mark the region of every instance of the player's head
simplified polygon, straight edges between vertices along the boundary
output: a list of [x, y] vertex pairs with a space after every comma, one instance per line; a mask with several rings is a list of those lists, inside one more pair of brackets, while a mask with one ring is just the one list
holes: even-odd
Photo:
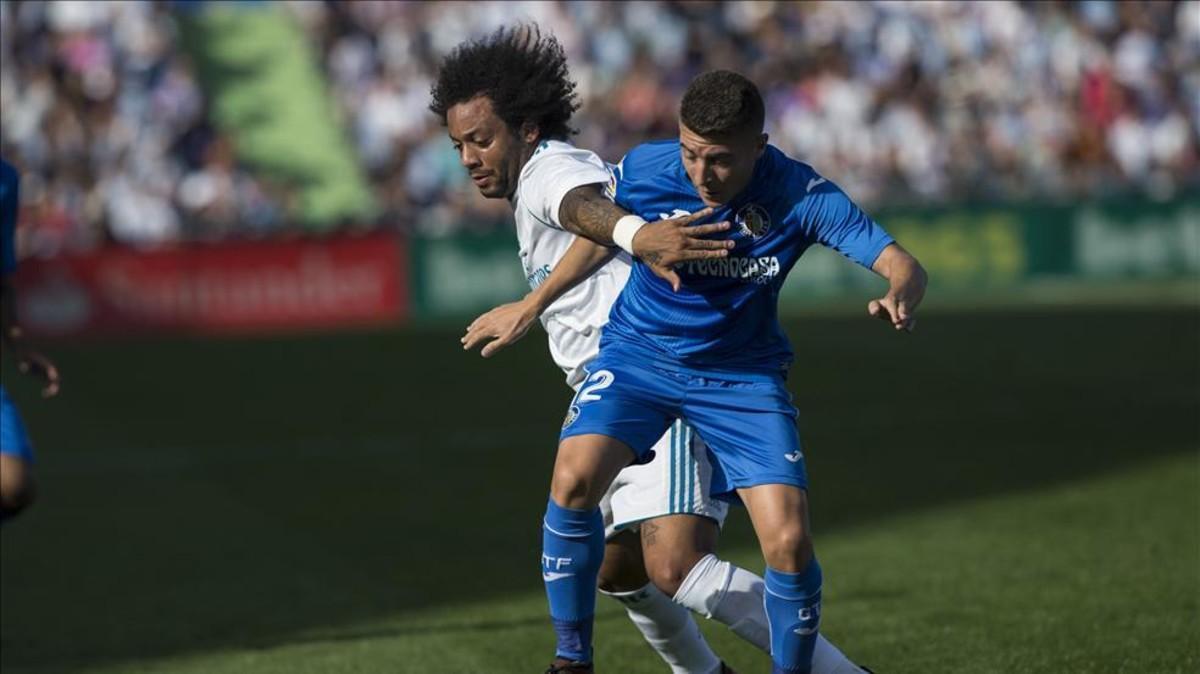
[[764, 132], [765, 110], [763, 100], [756, 86], [742, 75], [727, 70], [715, 70], [698, 75], [689, 85], [682, 99], [680, 110], [680, 141], [683, 165], [702, 200], [707, 206], [716, 206], [729, 202], [745, 188], [752, 178], [756, 162], [766, 148], [767, 136]]
[[565, 138], [574, 131], [567, 125], [578, 105], [574, 82], [570, 81], [565, 54], [560, 44], [553, 36], [543, 36], [536, 26], [518, 26], [499, 29], [486, 38], [461, 44], [444, 59], [432, 88], [430, 109], [441, 118], [464, 166], [483, 195], [489, 198], [511, 197], [516, 188], [521, 169], [541, 140]]

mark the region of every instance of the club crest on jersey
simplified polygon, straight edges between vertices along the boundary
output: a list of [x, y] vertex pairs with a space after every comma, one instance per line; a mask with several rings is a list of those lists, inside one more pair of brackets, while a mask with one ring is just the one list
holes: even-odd
[[758, 238], [767, 234], [771, 225], [770, 216], [764, 208], [756, 204], [748, 204], [737, 211], [735, 215], [735, 223], [739, 226], [742, 233], [753, 238]]
[[563, 421], [562, 428], [565, 429], [576, 421], [580, 413], [579, 407], [575, 405], [571, 405]]

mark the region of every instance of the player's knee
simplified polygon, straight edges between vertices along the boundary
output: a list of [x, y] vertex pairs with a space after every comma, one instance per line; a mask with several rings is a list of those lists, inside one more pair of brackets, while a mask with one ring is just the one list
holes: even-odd
[[36, 492], [32, 480], [26, 477], [19, 480], [4, 480], [0, 492], [0, 508], [3, 512], [5, 519], [14, 516], [32, 505], [35, 500]]
[[598, 575], [598, 588], [607, 593], [631, 592], [643, 588], [649, 581], [646, 575], [638, 537], [635, 531], [624, 530], [618, 533], [606, 542], [604, 559]]
[[765, 560], [770, 567], [780, 571], [796, 573], [804, 570], [813, 556], [812, 540], [807, 528], [798, 523], [778, 527], [768, 535], [762, 538], [761, 543]]
[[643, 570], [634, 565], [618, 563], [609, 563], [607, 559], [601, 567], [598, 577], [598, 586], [603, 592], [612, 593], [631, 592], [642, 588], [649, 582]]
[[596, 494], [594, 489], [595, 477], [567, 463], [561, 462], [554, 467], [551, 488], [551, 497], [560, 507], [580, 509], [597, 507], [602, 494]]
[[647, 560], [647, 574], [658, 589], [668, 596], [673, 597], [677, 593], [701, 555], [695, 554], [688, 554], [684, 551], [678, 554], [665, 555]]

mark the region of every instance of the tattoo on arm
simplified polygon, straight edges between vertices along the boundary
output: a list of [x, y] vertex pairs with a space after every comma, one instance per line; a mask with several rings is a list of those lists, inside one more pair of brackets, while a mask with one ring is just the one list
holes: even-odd
[[603, 196], [598, 183], [574, 188], [565, 195], [560, 204], [559, 219], [564, 229], [602, 244], [609, 245], [613, 244], [612, 231], [617, 221], [628, 214], [614, 203]]
[[643, 547], [650, 547], [655, 544], [657, 531], [659, 527], [652, 522], [648, 521], [642, 523], [640, 527], [641, 531]]

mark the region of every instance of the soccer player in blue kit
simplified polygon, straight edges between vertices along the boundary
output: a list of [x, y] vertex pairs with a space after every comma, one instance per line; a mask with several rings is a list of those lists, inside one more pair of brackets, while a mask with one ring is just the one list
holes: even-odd
[[[60, 385], [58, 370], [50, 360], [26, 347], [21, 329], [16, 320], [16, 300], [10, 277], [16, 266], [15, 243], [15, 232], [19, 203], [19, 176], [14, 167], [0, 159], [0, 330], [0, 343], [5, 351], [15, 356], [22, 371], [34, 374], [46, 380], [42, 396], [49, 397], [57, 394]], [[6, 520], [16, 515], [30, 504], [33, 498], [33, 482], [32, 478], [33, 450], [20, 416], [4, 388], [0, 385], [0, 520]]]
[[639, 144], [614, 169], [616, 203], [631, 214], [613, 223], [597, 219], [575, 233], [629, 250], [644, 222], [713, 207], [712, 220], [734, 222], [730, 232], [711, 235], [736, 242], [728, 258], [687, 262], [675, 267], [682, 284], [677, 291], [640, 260], [613, 308], [597, 356], [570, 407], [560, 441], [543, 528], [543, 562], [547, 593], [558, 640], [554, 672], [589, 672], [596, 578], [604, 547], [603, 525], [597, 504], [616, 474], [625, 466], [648, 460], [649, 449], [674, 419], [683, 418], [708, 443], [713, 461], [712, 492], [746, 504], [767, 565], [765, 605], [769, 620], [773, 673], [809, 673], [820, 618], [822, 571], [814, 553], [809, 524], [806, 468], [785, 377], [794, 355], [777, 319], [777, 296], [787, 274], [809, 245], [825, 245], [889, 280], [888, 293], [868, 304], [868, 312], [902, 331], [911, 331], [927, 282], [921, 265], [830, 181], [767, 143], [763, 100], [754, 84], [735, 72], [715, 71], [699, 75], [689, 86], [681, 102], [679, 139]]

